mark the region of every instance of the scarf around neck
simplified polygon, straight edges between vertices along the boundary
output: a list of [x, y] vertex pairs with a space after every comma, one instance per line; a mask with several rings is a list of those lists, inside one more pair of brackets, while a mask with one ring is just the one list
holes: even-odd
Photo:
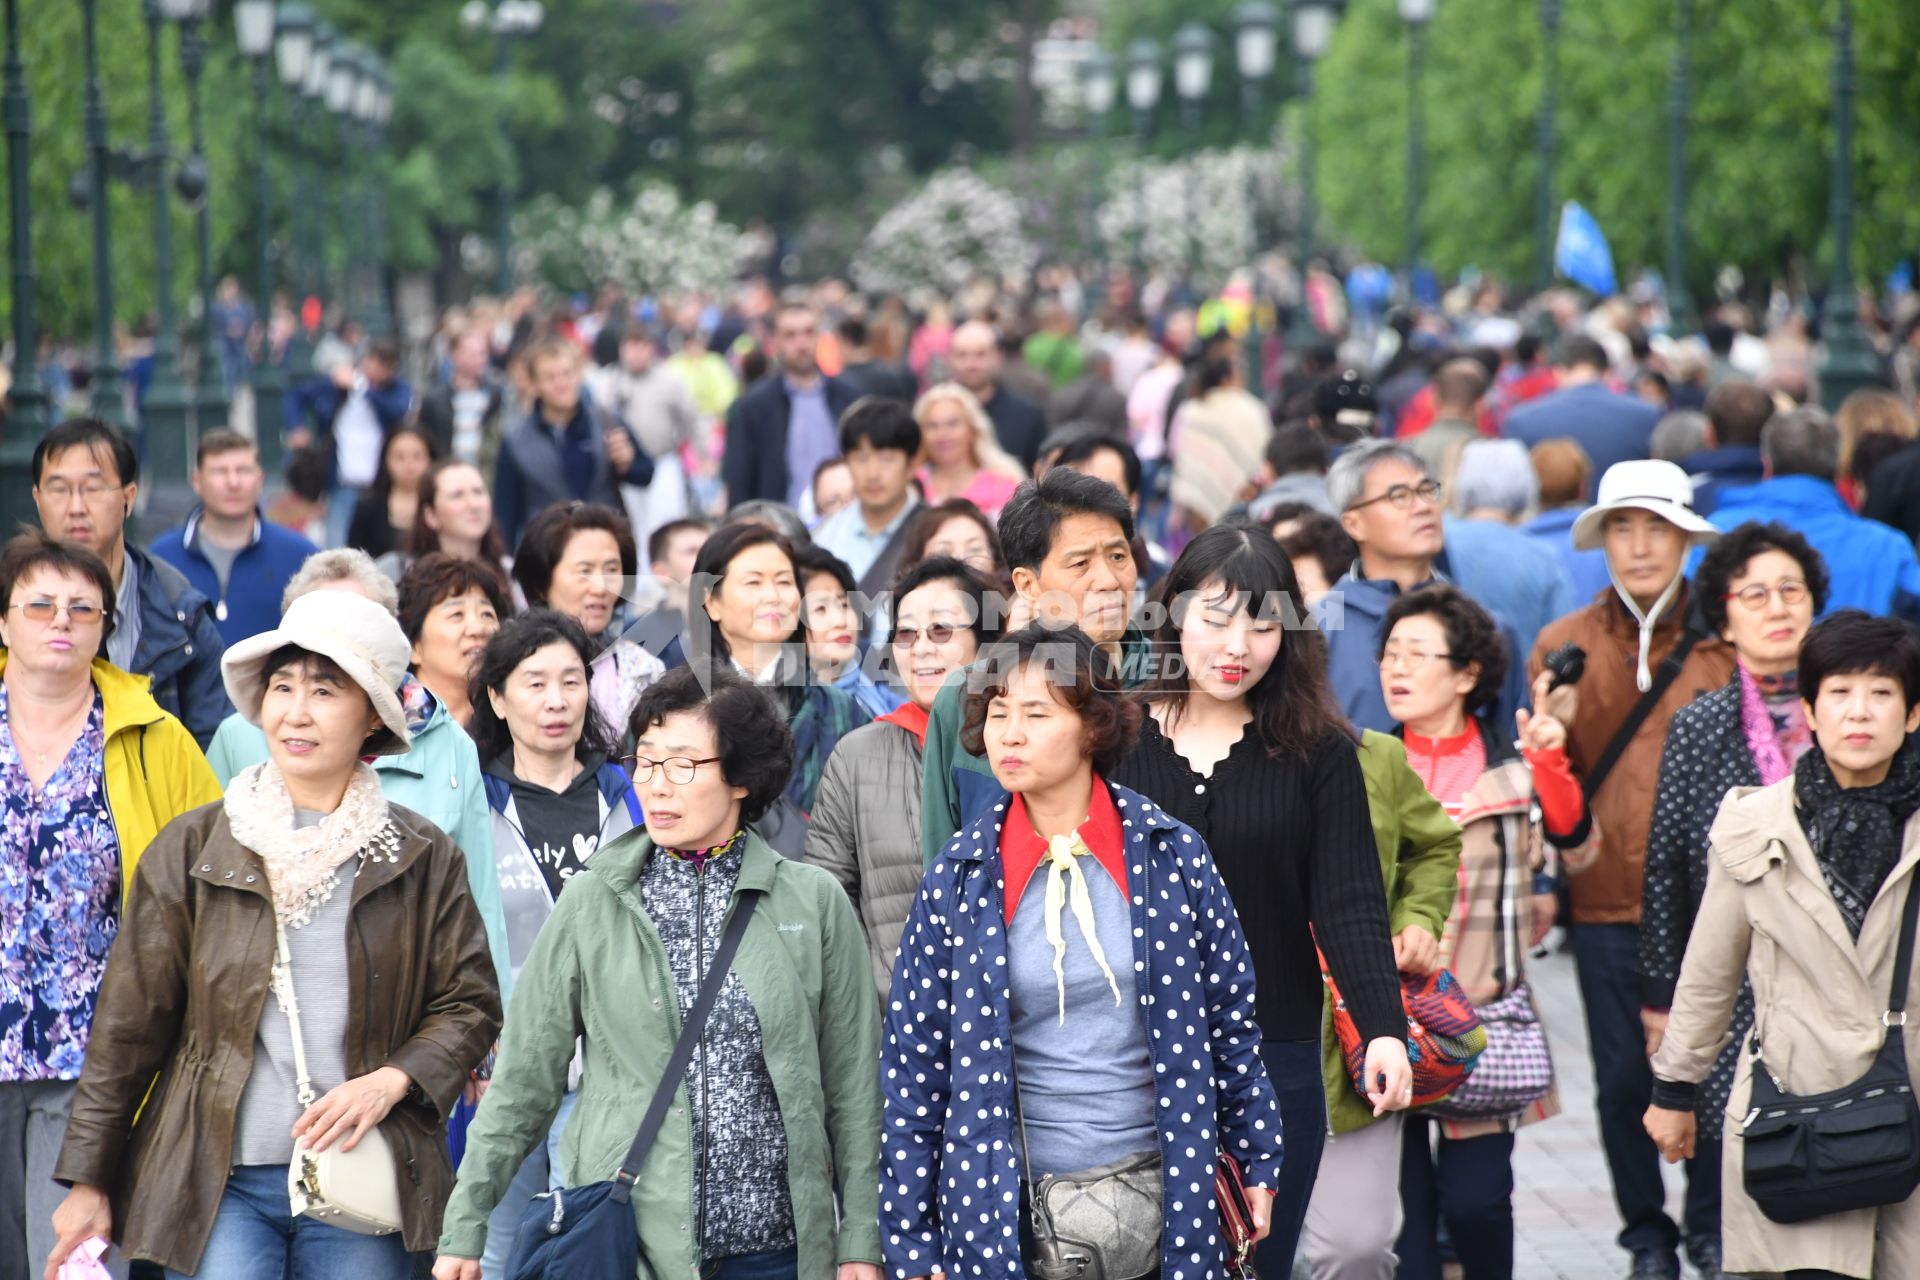
[[[1762, 784], [1771, 785], [1786, 777], [1812, 744], [1812, 736], [1796, 694], [1796, 676], [1755, 677], [1742, 662], [1737, 669], [1741, 687], [1740, 724]], [[1786, 708], [1777, 715], [1773, 708], [1776, 703]]]
[[1816, 744], [1804, 754], [1793, 768], [1796, 809], [1827, 884], [1856, 942], [1868, 909], [1900, 857], [1903, 827], [1920, 807], [1920, 750], [1907, 743], [1895, 754], [1886, 779], [1870, 787], [1842, 788], [1835, 779], [1823, 751]]
[[235, 840], [262, 858], [277, 916], [289, 928], [301, 928], [330, 897], [339, 883], [339, 868], [356, 855], [364, 861], [397, 861], [400, 839], [375, 772], [366, 763], [357, 764], [339, 806], [317, 826], [298, 829], [290, 793], [278, 768], [270, 759], [236, 774], [227, 789], [223, 806]]

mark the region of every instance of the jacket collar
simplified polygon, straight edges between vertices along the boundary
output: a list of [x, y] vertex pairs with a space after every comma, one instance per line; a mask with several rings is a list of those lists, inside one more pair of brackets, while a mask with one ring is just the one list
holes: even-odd
[[[643, 826], [637, 826], [596, 851], [587, 868], [601, 877], [617, 895], [637, 905], [634, 889], [657, 849]], [[736, 890], [769, 891], [772, 887], [781, 858], [760, 835], [749, 828], [744, 841], [741, 868], [735, 883]]]
[[[142, 728], [160, 721], [166, 714], [151, 695], [148, 676], [131, 674], [115, 667], [105, 658], [96, 657], [90, 665], [91, 679], [101, 694], [104, 736], [108, 740], [129, 729]], [[4, 673], [8, 655], [5, 649], [0, 649], [0, 674]]]
[[[183, 546], [190, 550], [198, 551], [200, 529], [204, 508], [203, 504], [195, 507], [186, 520], [182, 536]], [[262, 507], [256, 506], [254, 523], [248, 544], [249, 548], [258, 545], [264, 535], [265, 517]]]
[[[224, 810], [209, 831], [188, 869], [190, 877], [210, 884], [254, 894], [272, 903], [263, 858], [234, 838]], [[360, 864], [353, 879], [352, 900], [355, 905], [371, 892], [401, 877], [432, 846], [429, 835], [389, 804], [389, 819], [401, 838], [394, 859], [368, 859]]]
[[[942, 855], [954, 861], [980, 862], [991, 852], [997, 853], [999, 833], [1012, 797], [1002, 788], [996, 788], [995, 798], [976, 819], [954, 837]], [[1172, 831], [1178, 828], [1178, 822], [1150, 800], [1129, 788], [1109, 781], [1102, 780], [1119, 813], [1121, 825], [1128, 845], [1146, 839], [1149, 832]]]
[[1751, 507], [1765, 508], [1777, 515], [1783, 512], [1803, 518], [1847, 512], [1845, 504], [1831, 483], [1806, 474], [1770, 477], [1750, 486], [1725, 489], [1720, 492], [1718, 513], [1731, 514], [1736, 508]]

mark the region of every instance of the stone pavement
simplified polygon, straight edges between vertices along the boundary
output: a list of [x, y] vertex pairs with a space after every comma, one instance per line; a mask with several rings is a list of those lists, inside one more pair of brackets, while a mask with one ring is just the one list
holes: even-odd
[[[1547, 958], [1529, 960], [1527, 971], [1550, 1038], [1563, 1113], [1519, 1132], [1515, 1155], [1516, 1280], [1621, 1280], [1629, 1268], [1629, 1257], [1614, 1241], [1621, 1224], [1612, 1198], [1594, 1112], [1592, 1068], [1571, 953], [1555, 949]], [[1676, 1168], [1667, 1168], [1669, 1212], [1678, 1218], [1680, 1189], [1685, 1185]], [[1552, 941], [1557, 945], [1563, 935], [1556, 932]]]

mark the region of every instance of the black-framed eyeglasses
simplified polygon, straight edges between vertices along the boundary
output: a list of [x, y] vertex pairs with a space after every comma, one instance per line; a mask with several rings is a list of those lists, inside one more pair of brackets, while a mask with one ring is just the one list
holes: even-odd
[[951, 640], [962, 628], [948, 623], [934, 622], [928, 624], [924, 629], [911, 627], [895, 627], [890, 642], [896, 647], [912, 648], [924, 634], [929, 641], [935, 644], [944, 644]]
[[685, 757], [670, 757], [664, 760], [654, 760], [636, 755], [622, 757], [622, 762], [627, 768], [634, 782], [645, 783], [650, 781], [656, 768], [663, 770], [667, 781], [675, 785], [686, 785], [693, 782], [699, 766], [718, 762], [720, 757], [713, 757], [697, 759]]
[[1404, 511], [1409, 509], [1416, 497], [1430, 504], [1438, 505], [1443, 492], [1443, 486], [1440, 481], [1430, 479], [1415, 486], [1395, 485], [1375, 497], [1351, 504], [1345, 510], [1354, 511], [1383, 502], [1389, 503], [1397, 510]]

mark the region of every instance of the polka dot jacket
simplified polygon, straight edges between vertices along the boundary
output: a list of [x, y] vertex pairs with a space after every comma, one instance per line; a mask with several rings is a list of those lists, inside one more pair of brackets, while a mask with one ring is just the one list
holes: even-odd
[[[1008, 971], [999, 835], [1008, 802], [1005, 796], [956, 836], [925, 874], [903, 936], [886, 1011], [880, 1066], [884, 1111], [879, 1194], [883, 1254], [890, 1274], [900, 1280], [942, 1272], [953, 1278], [1022, 1277], [1019, 1151], [1013, 1135]], [[1214, 1189], [1216, 1152], [1223, 1147], [1238, 1157], [1249, 1185], [1275, 1187], [1282, 1147], [1279, 1111], [1258, 1054], [1253, 971], [1235, 909], [1201, 837], [1125, 786], [1109, 785], [1125, 835], [1132, 920], [1134, 987], [1153, 1062], [1165, 1191], [1161, 1276], [1166, 1280], [1198, 1280], [1225, 1275], [1224, 1247]]]

